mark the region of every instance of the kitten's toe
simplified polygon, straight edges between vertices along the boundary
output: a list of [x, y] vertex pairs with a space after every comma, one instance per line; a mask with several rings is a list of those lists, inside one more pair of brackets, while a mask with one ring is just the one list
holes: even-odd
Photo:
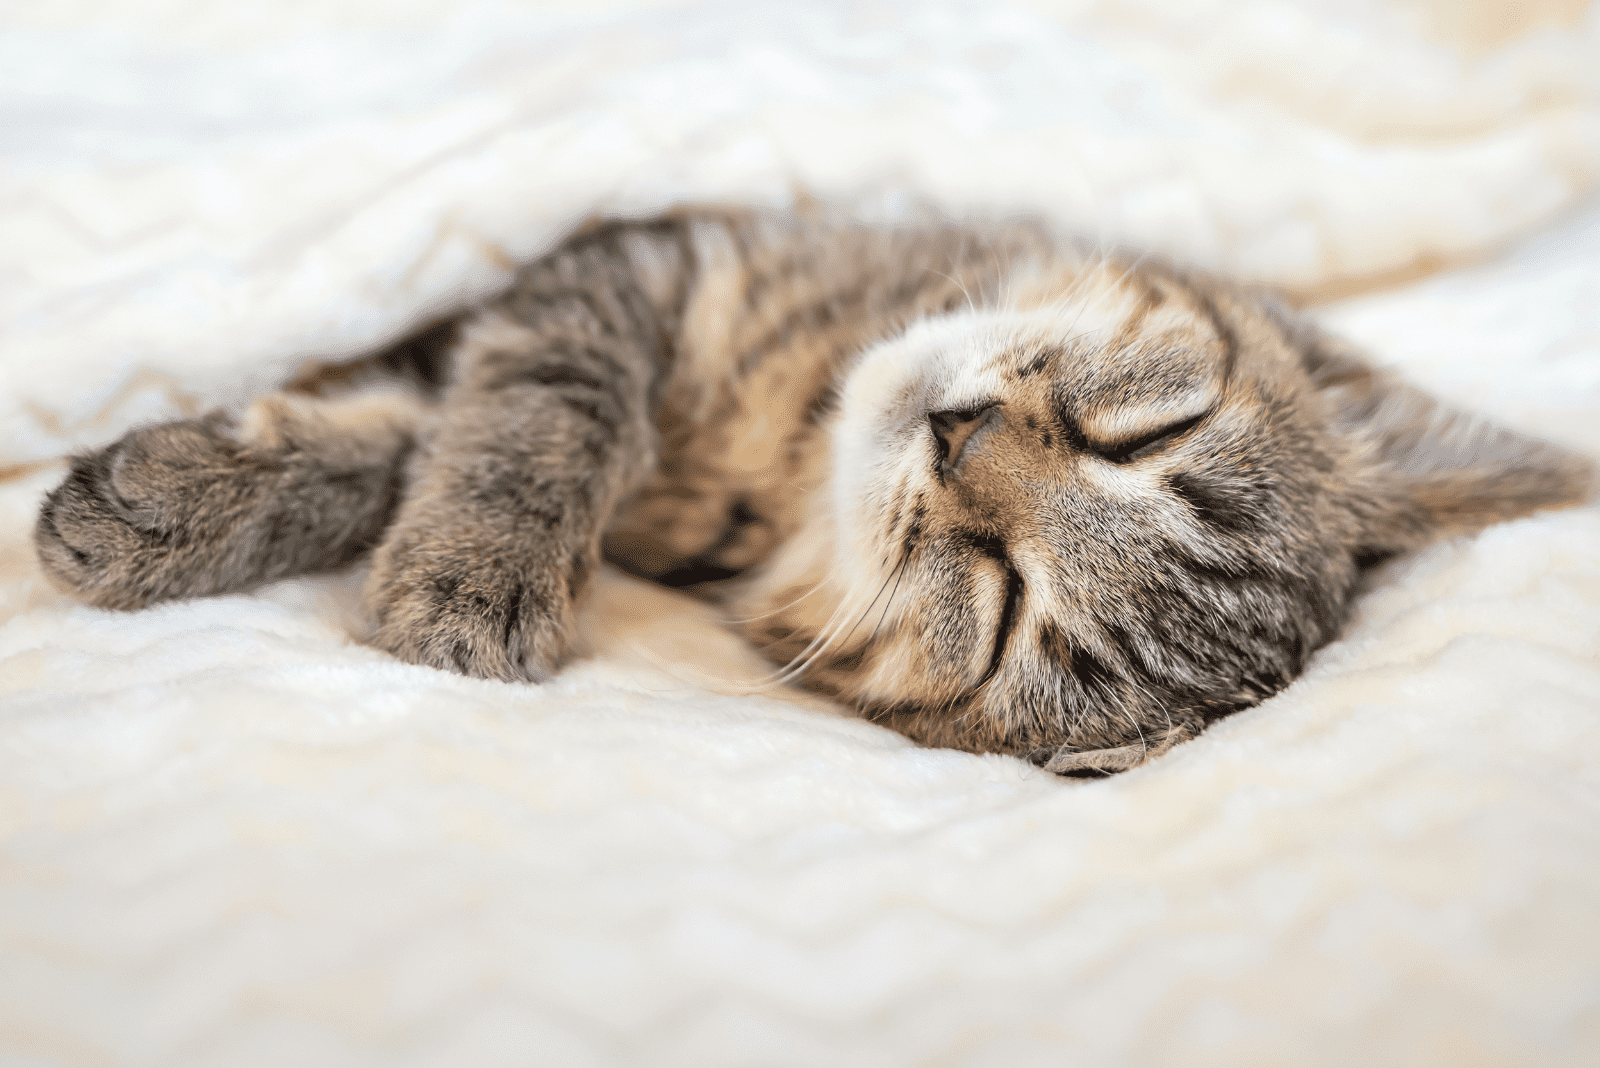
[[161, 532], [145, 526], [142, 510], [119, 495], [112, 474], [121, 447], [117, 446], [73, 458], [67, 479], [45, 498], [35, 529], [35, 545], [45, 573], [60, 586], [87, 601], [104, 607], [137, 608], [159, 596], [159, 551], [164, 538]]
[[204, 419], [166, 424], [135, 430], [104, 451], [102, 459], [101, 495], [128, 525], [157, 542], [184, 526], [200, 494], [210, 495], [213, 505], [226, 496], [226, 479], [238, 473], [237, 446], [226, 437], [224, 417], [219, 413]]
[[106, 448], [73, 457], [67, 478], [43, 501], [35, 530], [35, 546], [44, 571], [55, 583], [81, 599], [102, 607], [134, 609], [162, 599], [214, 592], [229, 585], [228, 564], [240, 545], [238, 498], [253, 487], [237, 484], [241, 472], [218, 416], [136, 429]]
[[489, 680], [541, 682], [549, 678], [567, 656], [571, 612], [564, 596], [540, 583], [471, 558], [434, 559], [397, 567], [377, 566], [367, 599], [378, 624], [371, 643], [403, 660]]

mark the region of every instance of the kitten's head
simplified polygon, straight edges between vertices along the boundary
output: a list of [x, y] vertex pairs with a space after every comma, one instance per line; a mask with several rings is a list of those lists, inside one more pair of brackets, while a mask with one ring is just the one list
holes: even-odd
[[766, 614], [771, 656], [804, 664], [803, 680], [858, 706], [866, 715], [928, 744], [1025, 755], [1055, 771], [1111, 771], [1133, 766], [1193, 735], [1209, 721], [1282, 689], [1341, 625], [1360, 569], [1371, 561], [1436, 539], [1587, 496], [1593, 472], [1586, 460], [1443, 409], [1271, 304], [1202, 277], [1161, 268], [1108, 265], [1076, 276], [1063, 299], [930, 320], [867, 352], [849, 374], [832, 430], [832, 478], [814, 499], [806, 528], [755, 581], [747, 607]]

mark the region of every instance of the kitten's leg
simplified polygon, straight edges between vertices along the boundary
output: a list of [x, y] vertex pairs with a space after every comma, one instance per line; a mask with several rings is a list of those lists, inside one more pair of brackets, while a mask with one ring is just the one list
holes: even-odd
[[73, 457], [68, 478], [44, 500], [34, 541], [44, 570], [59, 585], [88, 602], [105, 607], [137, 608], [158, 600], [240, 590], [281, 577], [340, 566], [375, 543], [402, 493], [404, 467], [424, 405], [409, 391], [384, 389], [332, 404], [286, 393], [259, 399], [238, 418], [220, 411], [201, 418], [135, 429], [107, 448]]
[[652, 458], [654, 435], [648, 404], [660, 345], [647, 316], [630, 315], [617, 294], [597, 285], [578, 294], [551, 281], [545, 298], [535, 277], [519, 288], [523, 306], [501, 306], [470, 326], [456, 355], [457, 379], [445, 396], [439, 429], [419, 463], [417, 480], [375, 555], [367, 599], [377, 624], [373, 642], [404, 660], [502, 680], [543, 679], [558, 666], [567, 649], [575, 603], [599, 557], [599, 536], [621, 496], [638, 484]]

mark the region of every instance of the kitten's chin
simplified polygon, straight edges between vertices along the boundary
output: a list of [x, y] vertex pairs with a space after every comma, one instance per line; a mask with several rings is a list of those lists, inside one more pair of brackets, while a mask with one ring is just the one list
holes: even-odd
[[727, 609], [741, 624], [766, 657], [780, 667], [796, 665], [819, 637], [828, 634], [831, 622], [839, 616], [843, 600], [830, 495], [821, 489], [811, 493], [802, 507], [803, 522], [764, 562], [739, 578], [728, 590]]

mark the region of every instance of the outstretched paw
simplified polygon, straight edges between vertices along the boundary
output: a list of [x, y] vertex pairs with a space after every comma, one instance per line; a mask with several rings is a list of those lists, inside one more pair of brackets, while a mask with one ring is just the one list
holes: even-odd
[[34, 539], [42, 566], [55, 582], [84, 600], [103, 607], [138, 608], [157, 600], [241, 590], [277, 578], [346, 564], [371, 544], [389, 517], [401, 491], [400, 473], [408, 442], [400, 431], [383, 425], [363, 434], [338, 428], [313, 415], [301, 416], [269, 398], [251, 410], [256, 426], [248, 440], [239, 433], [239, 423], [225, 413], [136, 429], [107, 448], [74, 457], [68, 478], [43, 501]]

